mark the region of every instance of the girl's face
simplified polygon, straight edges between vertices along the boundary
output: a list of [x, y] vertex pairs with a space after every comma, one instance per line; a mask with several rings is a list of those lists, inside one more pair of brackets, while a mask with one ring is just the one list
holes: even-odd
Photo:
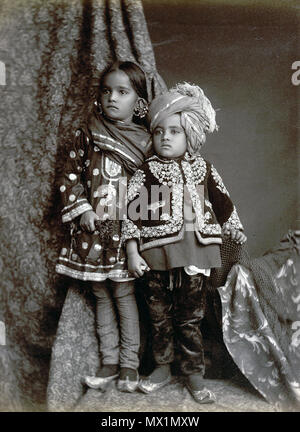
[[170, 159], [179, 157], [184, 155], [187, 149], [187, 142], [185, 132], [181, 124], [180, 114], [175, 114], [168, 117], [160, 122], [155, 129], [153, 133], [153, 143], [155, 152], [159, 155]]
[[103, 81], [103, 85], [100, 91], [100, 100], [103, 112], [107, 117], [113, 120], [128, 121], [132, 120], [135, 104], [139, 97], [131, 84], [129, 78], [126, 73], [120, 70], [110, 72], [106, 75]]

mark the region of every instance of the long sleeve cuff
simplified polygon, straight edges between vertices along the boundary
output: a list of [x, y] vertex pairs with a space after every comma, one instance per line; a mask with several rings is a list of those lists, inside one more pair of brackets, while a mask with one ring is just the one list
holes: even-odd
[[242, 224], [239, 218], [235, 206], [230, 216], [226, 222], [222, 225], [222, 228], [223, 230], [227, 228], [232, 228], [234, 229], [243, 231], [244, 229]]
[[93, 210], [92, 206], [89, 203], [85, 198], [84, 198], [76, 200], [73, 204], [72, 204], [63, 208], [62, 213], [62, 219], [63, 223], [70, 222], [74, 219], [76, 218], [87, 211], [92, 210]]
[[137, 225], [134, 224], [131, 220], [127, 219], [122, 222], [122, 242], [126, 242], [127, 240], [136, 239], [139, 241], [141, 236], [141, 234], [140, 230]]

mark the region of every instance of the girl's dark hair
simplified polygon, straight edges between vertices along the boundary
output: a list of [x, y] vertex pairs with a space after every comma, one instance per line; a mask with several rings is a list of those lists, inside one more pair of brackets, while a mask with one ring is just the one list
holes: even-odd
[[136, 64], [130, 61], [117, 61], [107, 67], [103, 72], [100, 79], [99, 91], [100, 93], [103, 86], [104, 79], [109, 73], [120, 70], [124, 72], [128, 77], [132, 86], [138, 95], [140, 97], [144, 99], [148, 102], [147, 86], [146, 79], [145, 75], [142, 69]]

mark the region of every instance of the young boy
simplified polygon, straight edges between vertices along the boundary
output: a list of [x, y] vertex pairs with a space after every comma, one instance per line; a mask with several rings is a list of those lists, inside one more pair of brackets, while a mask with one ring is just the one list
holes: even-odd
[[[145, 275], [145, 298], [148, 305], [152, 324], [153, 350], [156, 367], [149, 377], [139, 382], [140, 390], [147, 393], [157, 390], [167, 384], [171, 379], [170, 365], [174, 358], [174, 336], [176, 335], [181, 357], [181, 368], [187, 388], [198, 403], [210, 403], [215, 401], [215, 395], [205, 387], [203, 378], [205, 370], [204, 363], [204, 354], [200, 324], [205, 312], [205, 278], [209, 276], [211, 268], [221, 266], [220, 252], [219, 247], [222, 241], [222, 231], [239, 243], [246, 241], [242, 225], [221, 178], [211, 163], [202, 158], [199, 153], [208, 132], [213, 132], [217, 127], [215, 120], [215, 112], [200, 87], [184, 83], [165, 94], [154, 99], [150, 107], [151, 130], [155, 155], [148, 159], [137, 171], [130, 181], [128, 189], [128, 217], [123, 224], [122, 235], [126, 245], [128, 261], [128, 269], [137, 277]], [[133, 209], [148, 209], [139, 218], [135, 215]], [[159, 187], [162, 194], [156, 194]], [[191, 224], [191, 214], [194, 218]]]

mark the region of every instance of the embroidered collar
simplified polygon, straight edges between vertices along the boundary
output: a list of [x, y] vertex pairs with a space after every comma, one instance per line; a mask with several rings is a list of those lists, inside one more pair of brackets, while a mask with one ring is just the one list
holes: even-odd
[[198, 157], [200, 157], [200, 154], [195, 155], [191, 155], [187, 152], [186, 151], [184, 155], [177, 158], [169, 159], [171, 158], [165, 158], [156, 154], [155, 154], [147, 159], [147, 161], [153, 161], [155, 160], [166, 164], [170, 164], [174, 162], [180, 163], [180, 162], [184, 160], [189, 162], [193, 161]]
[[159, 183], [164, 185], [171, 186], [175, 184], [183, 183], [183, 180], [180, 168], [180, 164], [176, 161], [172, 159], [166, 160], [162, 160], [156, 156], [154, 159], [148, 160], [148, 164], [150, 171], [154, 177], [158, 179]]

